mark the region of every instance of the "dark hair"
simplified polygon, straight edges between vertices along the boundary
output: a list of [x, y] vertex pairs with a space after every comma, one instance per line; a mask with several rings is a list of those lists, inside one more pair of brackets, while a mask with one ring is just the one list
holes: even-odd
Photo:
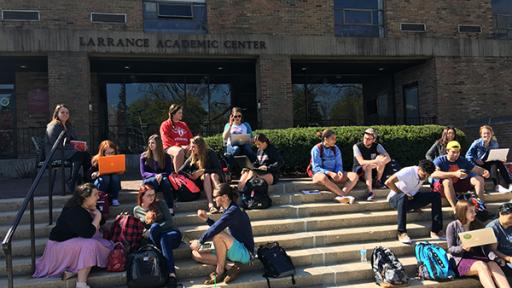
[[253, 140], [254, 140], [255, 143], [256, 141], [266, 143], [268, 146], [270, 143], [270, 141], [265, 134], [261, 133], [259, 133], [255, 135]]
[[227, 195], [230, 200], [234, 202], [236, 202], [238, 199], [239, 195], [238, 190], [230, 186], [229, 184], [225, 183], [221, 183], [218, 188], [218, 196], [220, 196]]
[[170, 104], [168, 115], [169, 113], [169, 119], [171, 123], [172, 126], [174, 127], [173, 117], [178, 111], [183, 109], [183, 106], [179, 104], [172, 104], [171, 106]]
[[457, 133], [455, 127], [451, 126], [447, 126], [443, 129], [442, 133], [441, 138], [437, 141], [445, 147], [449, 141], [447, 139], [448, 132], [449, 130], [453, 130], [454, 134], [454, 139], [451, 141], [456, 140], [457, 136]]
[[502, 215], [507, 215], [512, 213], [512, 203], [505, 203], [501, 205], [500, 205], [498, 209], [499, 214]]
[[149, 146], [149, 142], [154, 139], [156, 146], [154, 155], [155, 154], [156, 156], [158, 165], [160, 169], [164, 169], [165, 167], [166, 154], [163, 150], [163, 146], [161, 138], [158, 134], [154, 134], [150, 136], [149, 137], [147, 143], [148, 143], [147, 148], [145, 152], [143, 152], [143, 156], [145, 160], [144, 164], [150, 167], [154, 167], [154, 157], [153, 152], [150, 148]]
[[332, 136], [333, 135], [335, 135], [335, 132], [333, 130], [329, 129], [325, 129], [322, 131], [317, 131], [315, 135], [323, 141], [323, 140]]
[[97, 188], [94, 184], [90, 183], [86, 183], [78, 186], [76, 188], [74, 192], [72, 197], [68, 200], [64, 206], [68, 208], [81, 206], [86, 198], [92, 195], [94, 189], [98, 189]]
[[[58, 118], [58, 114], [61, 108], [65, 108], [68, 109], [69, 112], [71, 110], [64, 104], [57, 104], [52, 115], [52, 117], [51, 122], [56, 122], [61, 123], [60, 119]], [[68, 118], [66, 125], [70, 125], [71, 123], [70, 118]]]
[[425, 159], [421, 160], [420, 159], [418, 166], [424, 171], [429, 174], [432, 174], [435, 170], [435, 166], [433, 162], [429, 160]]

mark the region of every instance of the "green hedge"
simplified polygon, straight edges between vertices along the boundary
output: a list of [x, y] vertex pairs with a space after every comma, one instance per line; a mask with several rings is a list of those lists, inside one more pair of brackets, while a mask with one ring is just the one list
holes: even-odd
[[[337, 144], [342, 152], [344, 168], [351, 169], [353, 160], [352, 145], [362, 140], [363, 132], [368, 127], [360, 126], [343, 126], [341, 127], [329, 127], [295, 128], [268, 130], [258, 130], [254, 133], [264, 133], [281, 152], [285, 161], [283, 172], [287, 173], [304, 172], [310, 160], [310, 149], [321, 140], [315, 136], [315, 132], [327, 128], [334, 130], [337, 136]], [[392, 158], [397, 160], [402, 166], [406, 166], [416, 164], [420, 159], [424, 159], [425, 153], [440, 136], [443, 126], [436, 125], [408, 126], [403, 125], [401, 126], [372, 126], [379, 135], [379, 142], [382, 143]], [[221, 134], [205, 138], [210, 147], [216, 151], [223, 151], [223, 146]], [[457, 130], [457, 137], [463, 147], [467, 147], [465, 136], [461, 130]]]

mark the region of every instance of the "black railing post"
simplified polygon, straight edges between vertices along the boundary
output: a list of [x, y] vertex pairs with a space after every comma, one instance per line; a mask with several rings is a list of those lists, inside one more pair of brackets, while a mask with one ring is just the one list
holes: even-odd
[[35, 271], [35, 260], [36, 256], [35, 247], [35, 234], [34, 205], [34, 197], [31, 197], [29, 208], [30, 212], [30, 227], [31, 247], [31, 255], [32, 275]]
[[53, 221], [53, 197], [54, 181], [56, 172], [54, 172], [52, 167], [49, 167], [48, 171], [49, 171], [48, 175], [49, 173], [48, 181], [50, 181], [48, 195], [48, 220], [49, 224], [47, 225], [52, 225]]
[[12, 256], [12, 245], [10, 241], [6, 246], [4, 244], [4, 253], [6, 261], [6, 271], [8, 280], [8, 284], [7, 282], [9, 288], [13, 288], [14, 287], [13, 283], [14, 281], [13, 280], [14, 274], [13, 276]]

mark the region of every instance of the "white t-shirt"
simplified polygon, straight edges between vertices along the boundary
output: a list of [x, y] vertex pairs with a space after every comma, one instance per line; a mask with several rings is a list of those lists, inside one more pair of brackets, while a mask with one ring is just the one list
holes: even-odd
[[[243, 124], [245, 123], [241, 123], [240, 125], [233, 124], [231, 127], [230, 133], [233, 135], [234, 134], [248, 134], [247, 127], [247, 126]], [[228, 137], [227, 142], [228, 145], [231, 145], [231, 137]]]
[[[418, 171], [419, 167], [417, 166], [410, 166], [402, 169], [396, 173], [398, 180], [395, 184], [401, 191], [413, 197], [419, 191], [425, 181], [419, 179]], [[387, 197], [388, 202], [393, 196], [397, 194], [395, 191], [391, 190]]]

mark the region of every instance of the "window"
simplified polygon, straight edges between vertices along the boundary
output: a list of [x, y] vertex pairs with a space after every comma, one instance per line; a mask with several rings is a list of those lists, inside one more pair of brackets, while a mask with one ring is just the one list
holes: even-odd
[[481, 33], [481, 26], [479, 25], [458, 25], [458, 31], [461, 33]]
[[383, 7], [382, 0], [335, 0], [334, 4], [335, 32], [336, 36], [349, 37], [384, 37], [383, 18]]
[[401, 23], [400, 26], [400, 30], [403, 32], [426, 32], [426, 25], [422, 23]]
[[404, 120], [405, 124], [411, 125], [415, 125], [420, 124], [419, 114], [418, 95], [418, 83], [417, 82], [410, 84], [403, 86], [404, 108]]
[[90, 18], [91, 18], [91, 22], [96, 23], [117, 23], [122, 24], [126, 23], [126, 14], [112, 13], [102, 13], [92, 12]]
[[31, 10], [2, 10], [2, 20], [7, 21], [39, 21], [40, 19], [40, 15], [39, 11]]
[[16, 155], [16, 121], [15, 98], [15, 89], [14, 84], [10, 83], [4, 83], [0, 78], [0, 119], [3, 121], [0, 121], [0, 145], [3, 149], [0, 149], [0, 158], [5, 158], [12, 157]]
[[170, 0], [146, 0], [144, 3], [144, 31], [148, 32], [155, 31], [166, 31], [176, 33], [180, 33], [203, 34], [207, 33], [206, 20], [207, 22], [206, 11], [206, 5], [205, 0], [198, 0], [190, 1], [184, 0], [180, 1]]
[[508, 0], [492, 0], [492, 6], [495, 34], [496, 39], [512, 39], [512, 1]]

